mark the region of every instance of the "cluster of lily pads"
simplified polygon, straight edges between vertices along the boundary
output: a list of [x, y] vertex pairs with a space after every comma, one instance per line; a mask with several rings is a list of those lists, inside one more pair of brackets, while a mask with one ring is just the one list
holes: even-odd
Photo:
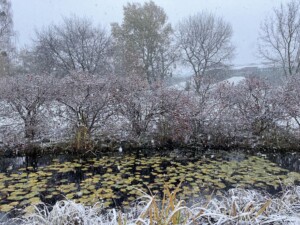
[[34, 209], [33, 205], [43, 203], [54, 205], [58, 200], [71, 199], [84, 205], [92, 205], [100, 201], [105, 208], [125, 208], [138, 198], [141, 192], [148, 193], [159, 196], [163, 196], [163, 188], [166, 183], [172, 192], [180, 183], [177, 197], [191, 202], [197, 202], [200, 197], [209, 197], [213, 191], [221, 191], [236, 187], [265, 189], [272, 192], [281, 190], [281, 186], [300, 182], [300, 173], [291, 172], [280, 167], [268, 160], [257, 156], [250, 156], [241, 161], [227, 161], [219, 157], [194, 159], [189, 161], [175, 158], [155, 156], [144, 158], [137, 158], [128, 154], [127, 156], [93, 158], [82, 160], [62, 161], [54, 159], [51, 164], [37, 168], [29, 167], [22, 167], [15, 171], [0, 174], [0, 212], [8, 212], [15, 209], [30, 214]]

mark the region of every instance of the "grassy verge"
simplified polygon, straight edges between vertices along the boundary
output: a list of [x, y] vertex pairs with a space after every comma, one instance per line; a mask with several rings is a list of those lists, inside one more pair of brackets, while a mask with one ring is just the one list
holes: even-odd
[[34, 211], [19, 218], [13, 219], [3, 224], [43, 225], [103, 225], [127, 225], [131, 224], [144, 225], [195, 224], [208, 224], [212, 225], [219, 224], [287, 224], [300, 224], [300, 186], [296, 186], [285, 190], [277, 197], [272, 197], [267, 194], [255, 190], [235, 189], [231, 189], [224, 195], [215, 195], [212, 199], [200, 200], [198, 204], [189, 207], [185, 202], [177, 198], [177, 194], [178, 188], [171, 193], [166, 185], [163, 198], [159, 198], [155, 195], [143, 193], [142, 197], [136, 200], [135, 204], [126, 212], [122, 212], [115, 209], [105, 210], [102, 204], [98, 203], [93, 206], [85, 206], [70, 200], [60, 201], [56, 203], [51, 211], [46, 207], [34, 207]]

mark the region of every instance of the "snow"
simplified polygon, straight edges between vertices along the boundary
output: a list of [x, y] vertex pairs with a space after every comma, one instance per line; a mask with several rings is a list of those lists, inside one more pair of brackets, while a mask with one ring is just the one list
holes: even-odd
[[178, 83], [172, 86], [171, 87], [177, 90], [178, 90], [182, 91], [186, 89], [187, 81], [183, 81], [183, 82]]
[[228, 82], [228, 83], [233, 85], [234, 86], [235, 86], [244, 80], [245, 80], [245, 77], [241, 76], [235, 76], [237, 77], [232, 77], [228, 79], [224, 80], [218, 83], [223, 83]]
[[[214, 85], [213, 86], [221, 84], [228, 83], [234, 86], [238, 85], [238, 84], [244, 80], [245, 80], [245, 77], [241, 76], [234, 76], [236, 77], [232, 77], [219, 82]], [[185, 81], [180, 82], [171, 86], [170, 87], [180, 91], [182, 91], [186, 90], [187, 86], [187, 82], [192, 82], [192, 80], [189, 76]], [[192, 84], [191, 85], [192, 87]]]

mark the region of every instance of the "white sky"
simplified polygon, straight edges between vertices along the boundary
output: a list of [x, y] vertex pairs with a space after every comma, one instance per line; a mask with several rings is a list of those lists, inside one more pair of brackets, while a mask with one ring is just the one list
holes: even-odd
[[[173, 26], [181, 19], [202, 11], [208, 11], [222, 17], [232, 25], [234, 33], [233, 42], [236, 47], [236, 55], [233, 60], [233, 64], [237, 65], [247, 65], [260, 62], [256, 55], [258, 31], [261, 23], [267, 15], [270, 15], [272, 8], [276, 7], [287, 0], [153, 0], [156, 4], [164, 8]], [[19, 46], [23, 46], [25, 44], [29, 45], [34, 35], [35, 29], [39, 29], [52, 23], [56, 23], [60, 22], [62, 17], [74, 14], [81, 16], [85, 16], [93, 20], [96, 24], [100, 24], [110, 30], [110, 22], [121, 22], [123, 15], [123, 6], [128, 2], [133, 2], [126, 0], [11, 0], [14, 18], [14, 27], [18, 35], [17, 41]], [[143, 0], [136, 0], [135, 2], [146, 2]]]

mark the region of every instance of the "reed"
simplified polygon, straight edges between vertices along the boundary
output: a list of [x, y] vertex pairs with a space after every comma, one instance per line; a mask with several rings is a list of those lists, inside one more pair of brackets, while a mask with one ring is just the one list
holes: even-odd
[[236, 189], [232, 189], [223, 195], [216, 195], [208, 200], [201, 200], [195, 205], [187, 206], [186, 203], [178, 198], [179, 185], [172, 191], [165, 185], [162, 199], [155, 195], [142, 192], [142, 197], [138, 198], [133, 206], [126, 212], [122, 212], [116, 209], [105, 210], [102, 204], [98, 203], [92, 206], [86, 206], [76, 203], [71, 200], [65, 200], [57, 202], [50, 211], [48, 207], [35, 207], [34, 212], [1, 224], [44, 225], [128, 225], [173, 225], [177, 224], [186, 225], [194, 224], [213, 225], [222, 225], [241, 224], [245, 225], [264, 224], [272, 224], [293, 225], [300, 224], [300, 186], [291, 187], [282, 192], [279, 197], [273, 197], [266, 193], [255, 190]]

